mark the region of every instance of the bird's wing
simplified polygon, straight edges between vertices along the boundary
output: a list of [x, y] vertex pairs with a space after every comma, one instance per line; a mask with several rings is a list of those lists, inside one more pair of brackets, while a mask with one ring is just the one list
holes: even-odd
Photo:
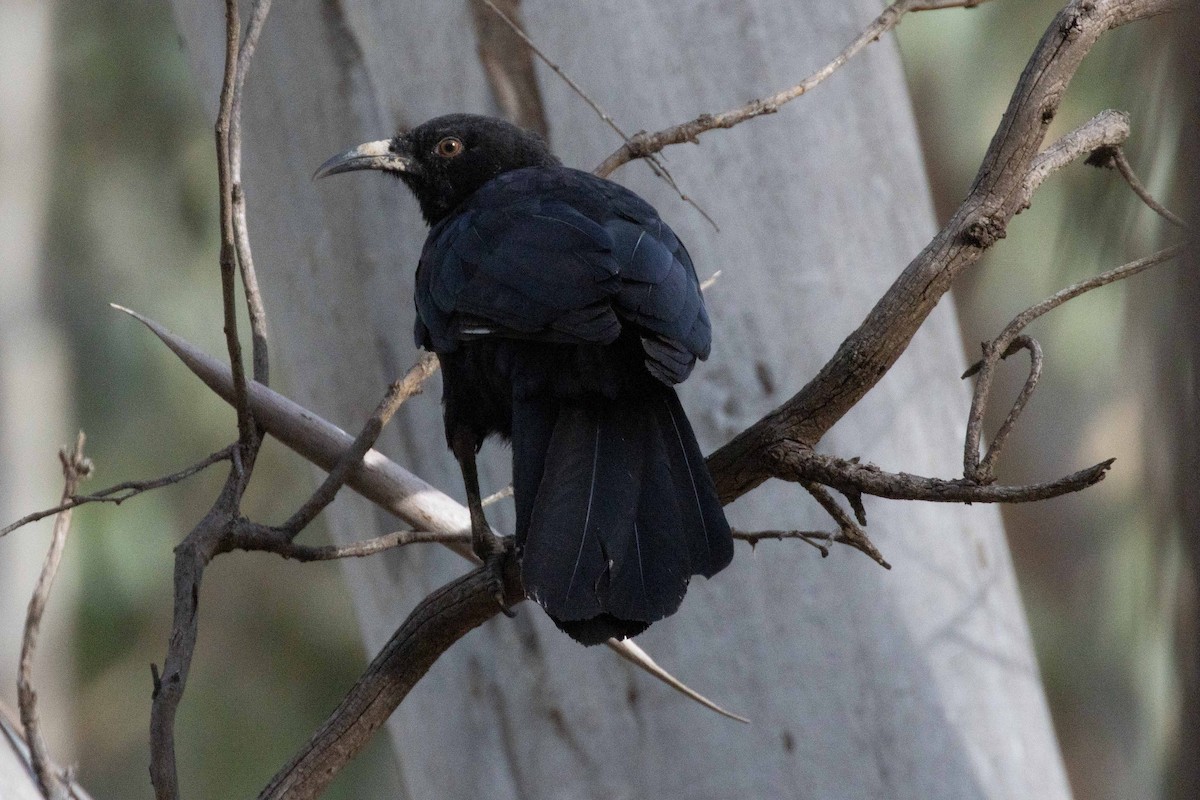
[[609, 238], [604, 229], [566, 203], [528, 196], [522, 200], [492, 207], [477, 205], [449, 218], [432, 231], [418, 267], [416, 298], [418, 313], [417, 343], [438, 351], [454, 350], [459, 341], [486, 335], [570, 342], [612, 342], [621, 329], [612, 307], [612, 299], [620, 289], [617, 265], [611, 259]]
[[652, 207], [638, 196], [616, 184], [605, 182], [612, 216], [605, 224], [613, 242], [613, 258], [620, 265], [621, 289], [615, 301], [615, 308], [620, 318], [634, 324], [641, 336], [647, 369], [665, 384], [679, 383], [688, 376], [697, 359], [707, 359], [711, 346], [711, 328], [692, 261], [685, 247]]
[[483, 335], [565, 342], [612, 343], [624, 327], [632, 326], [642, 338], [648, 369], [665, 383], [676, 383], [686, 377], [696, 359], [709, 355], [710, 328], [691, 261], [681, 243], [647, 203], [624, 188], [582, 172], [557, 167], [512, 172], [486, 185], [459, 211], [432, 229], [417, 272], [417, 344], [442, 352], [455, 349], [458, 342]]

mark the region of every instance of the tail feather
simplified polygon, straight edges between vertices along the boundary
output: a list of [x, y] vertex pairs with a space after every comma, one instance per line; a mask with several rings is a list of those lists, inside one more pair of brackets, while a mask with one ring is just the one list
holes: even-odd
[[518, 543], [525, 589], [567, 633], [587, 644], [633, 635], [678, 609], [692, 574], [712, 576], [732, 558], [731, 535], [693, 433], [672, 390], [636, 401], [563, 403], [555, 409], [532, 401], [513, 411], [514, 481], [518, 507]]

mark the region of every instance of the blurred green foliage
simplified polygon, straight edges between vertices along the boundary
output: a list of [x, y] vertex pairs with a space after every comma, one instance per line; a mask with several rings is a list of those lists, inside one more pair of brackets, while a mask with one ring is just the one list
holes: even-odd
[[[1032, 324], [1027, 331], [1042, 343], [1046, 358], [1043, 379], [1001, 461], [1000, 479], [1011, 483], [1044, 480], [1114, 456], [1119, 460], [1108, 479], [1083, 493], [1048, 502], [1005, 508], [1006, 523], [1056, 726], [1076, 797], [1101, 799], [1160, 797], [1178, 718], [1172, 644], [1172, 597], [1180, 566], [1177, 535], [1163, 509], [1171, 507], [1170, 484], [1150, 468], [1150, 443], [1166, 413], [1153, 393], [1155, 361], [1149, 342], [1167, 321], [1175, 267], [1167, 266], [1079, 298]], [[1167, 243], [1169, 229], [1136, 199], [1116, 172], [1075, 164], [1050, 178], [1010, 227], [1007, 235], [955, 289], [968, 354], [1026, 307], [1068, 285], [1147, 254]], [[939, 214], [944, 219], [964, 196], [1029, 54], [1063, 3], [1056, 0], [987, 3], [975, 9], [914, 15], [905, 20], [899, 32]], [[1125, 149], [1134, 168], [1157, 197], [1169, 199], [1178, 141], [1184, 126], [1170, 74], [1169, 18], [1130, 26], [1103, 37], [1080, 68], [1048, 135], [1057, 138], [1107, 107], [1130, 112], [1133, 132]], [[997, 386], [986, 429], [995, 430], [1024, 379], [1028, 363], [1021, 356]]]

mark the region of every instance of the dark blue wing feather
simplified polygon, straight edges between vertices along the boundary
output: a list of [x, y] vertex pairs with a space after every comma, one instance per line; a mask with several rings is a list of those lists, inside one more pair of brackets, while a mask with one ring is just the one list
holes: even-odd
[[460, 208], [431, 231], [417, 272], [416, 303], [419, 317], [415, 332], [418, 345], [442, 352], [454, 351], [461, 340], [489, 336], [606, 344], [614, 342], [623, 326], [633, 326], [644, 341], [647, 367], [661, 381], [674, 384], [686, 377], [695, 361], [709, 354], [711, 331], [692, 263], [684, 247], [649, 204], [621, 186], [580, 171], [559, 167], [535, 167], [508, 172], [485, 185]]

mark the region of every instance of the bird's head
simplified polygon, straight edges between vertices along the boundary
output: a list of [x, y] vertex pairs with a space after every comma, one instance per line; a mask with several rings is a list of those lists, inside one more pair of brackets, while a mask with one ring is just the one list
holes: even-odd
[[377, 170], [394, 174], [405, 182], [417, 198], [423, 215], [429, 224], [435, 224], [486, 183], [504, 172], [530, 166], [552, 166], [560, 163], [540, 136], [499, 119], [477, 115], [453, 114], [435, 118], [390, 139], [366, 143], [333, 156], [316, 171], [315, 178], [356, 170]]

